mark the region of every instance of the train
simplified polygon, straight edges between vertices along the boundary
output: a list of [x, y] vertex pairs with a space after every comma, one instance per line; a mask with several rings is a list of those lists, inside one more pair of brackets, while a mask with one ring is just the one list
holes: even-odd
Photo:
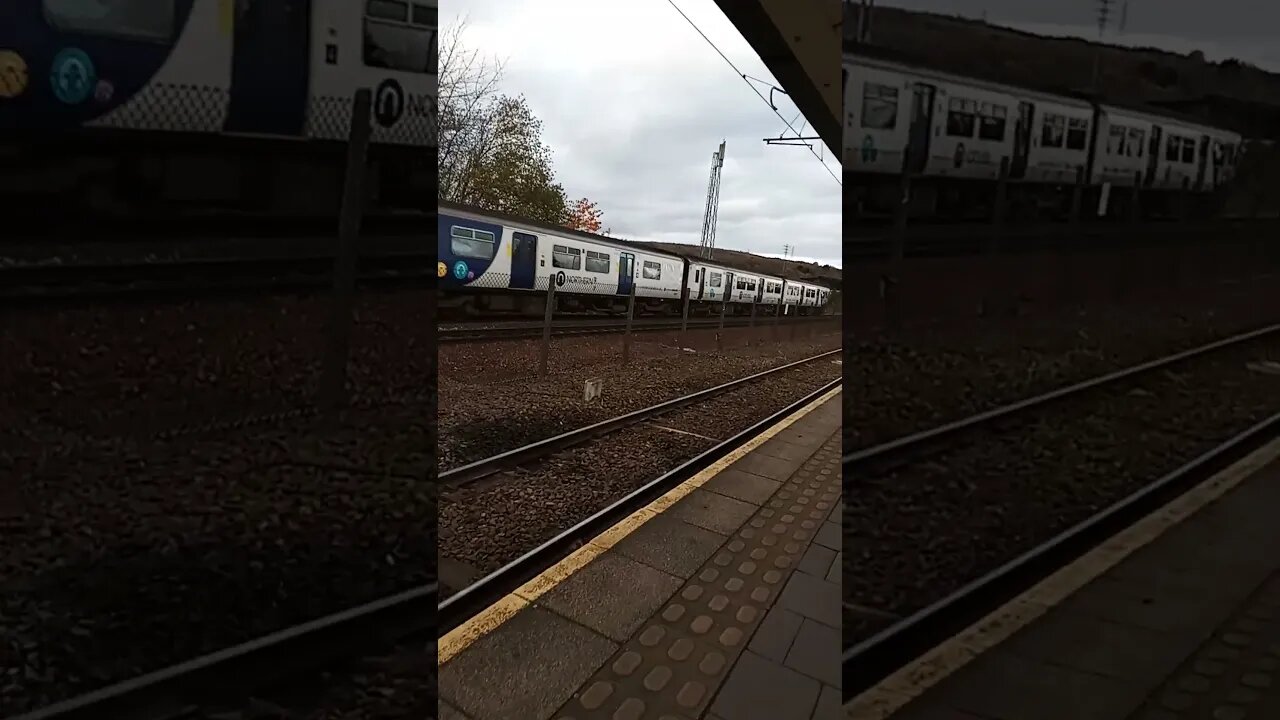
[[441, 314], [542, 316], [549, 295], [554, 298], [556, 312], [625, 314], [634, 293], [635, 314], [681, 316], [687, 300], [690, 315], [747, 315], [754, 311], [764, 315], [820, 315], [831, 299], [829, 287], [736, 269], [720, 264], [653, 249], [609, 237], [538, 222], [442, 200], [438, 206], [438, 307]]
[[967, 214], [990, 215], [1002, 164], [1007, 164], [1007, 208], [1012, 216], [1066, 215], [1069, 211], [1072, 186], [1082, 180], [1085, 208], [1106, 216], [1129, 217], [1135, 186], [1141, 182], [1137, 211], [1156, 216], [1192, 205], [1198, 214], [1212, 213], [1212, 194], [1231, 181], [1244, 141], [1240, 134], [1170, 114], [1100, 102], [1093, 98], [1038, 91], [944, 72], [883, 55], [886, 51], [866, 48], [843, 56], [845, 218], [891, 214], [900, 197], [900, 177], [905, 168], [913, 177], [908, 213], [917, 217], [961, 218]]
[[367, 204], [373, 210], [430, 212], [436, 183], [438, 0], [290, 0], [281, 3], [244, 0], [25, 0], [0, 3], [0, 172], [0, 198], [8, 198], [8, 217], [34, 207], [114, 216], [196, 209], [293, 216], [335, 215], [341, 191], [355, 92], [366, 87], [372, 94]]

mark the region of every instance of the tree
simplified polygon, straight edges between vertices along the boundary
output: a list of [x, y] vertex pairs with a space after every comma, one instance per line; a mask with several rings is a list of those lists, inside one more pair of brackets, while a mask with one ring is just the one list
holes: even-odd
[[497, 92], [502, 65], [481, 59], [476, 52], [466, 50], [461, 38], [463, 22], [442, 35], [440, 57], [440, 105], [439, 198], [559, 224], [564, 219], [566, 200], [563, 189], [555, 180], [550, 148], [541, 139], [542, 124], [533, 114], [524, 98], [507, 96]]
[[571, 229], [594, 233], [599, 233], [602, 226], [602, 212], [595, 203], [585, 198], [580, 198], [565, 207], [565, 226]]

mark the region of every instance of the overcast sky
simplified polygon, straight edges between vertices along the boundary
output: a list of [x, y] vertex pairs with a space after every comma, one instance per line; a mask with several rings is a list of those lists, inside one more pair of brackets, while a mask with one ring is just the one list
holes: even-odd
[[[1184, 54], [1200, 49], [1210, 61], [1235, 57], [1271, 71], [1280, 71], [1280, 3], [1270, 0], [1129, 0], [1124, 33], [1117, 34], [1123, 0], [1113, 0], [1111, 20], [1106, 40], [1115, 44], [1156, 47]], [[1047, 35], [1074, 35], [1097, 39], [1097, 0], [878, 0], [880, 5], [982, 18], [984, 11], [989, 22]]]
[[[785, 243], [795, 245], [795, 258], [841, 266], [841, 188], [820, 162], [805, 148], [768, 146], [761, 139], [778, 136], [786, 127], [666, 0], [470, 0], [440, 3], [445, 27], [465, 18], [464, 45], [505, 62], [501, 92], [526, 96], [534, 113], [543, 121], [543, 139], [553, 150], [556, 173], [570, 198], [589, 197], [602, 208], [604, 224], [614, 236], [647, 241], [699, 242], [712, 154], [724, 139], [727, 143], [715, 246], [780, 256]], [[745, 74], [776, 84], [762, 62], [712, 0], [674, 0], [697, 25]], [[818, 140], [814, 145], [836, 177], [840, 177], [839, 164]], [[799, 113], [793, 104], [775, 92], [780, 111], [789, 121]], [[800, 130], [803, 116], [792, 124]]]

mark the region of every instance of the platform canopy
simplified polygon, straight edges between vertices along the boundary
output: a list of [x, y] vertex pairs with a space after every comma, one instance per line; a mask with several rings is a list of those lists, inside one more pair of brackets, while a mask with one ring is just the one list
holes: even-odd
[[842, 4], [838, 0], [715, 0], [720, 8], [758, 54], [833, 154], [839, 157], [841, 137], [839, 80], [840, 76]]

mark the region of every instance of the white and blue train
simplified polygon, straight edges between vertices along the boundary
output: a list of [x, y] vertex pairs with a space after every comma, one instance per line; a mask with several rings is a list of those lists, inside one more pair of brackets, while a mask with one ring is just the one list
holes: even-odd
[[7, 157], [0, 175], [0, 197], [53, 198], [62, 210], [77, 202], [152, 211], [165, 203], [245, 208], [286, 213], [334, 213], [340, 193], [344, 142], [349, 134], [353, 94], [363, 87], [373, 91], [372, 172], [375, 204], [429, 210], [435, 185], [437, 74], [437, 0], [19, 0], [0, 3], [0, 156]]
[[897, 59], [886, 49], [866, 48], [844, 53], [843, 65], [845, 123], [843, 157], [847, 217], [863, 210], [888, 214], [899, 196], [898, 179], [906, 161], [914, 178], [912, 195], [913, 215], [956, 216], [971, 208], [988, 209], [1003, 160], [1007, 158], [1010, 203], [1031, 210], [1064, 205], [1063, 186], [1073, 185], [1082, 171], [1088, 207], [1096, 207], [1104, 184], [1121, 190], [1110, 195], [1109, 214], [1128, 216], [1133, 185], [1141, 179], [1142, 207], [1165, 211], [1187, 191], [1192, 202], [1224, 186], [1233, 177], [1242, 143], [1240, 134], [1167, 113], [1119, 106], [1089, 98], [1034, 90], [958, 75]]
[[729, 314], [749, 314], [753, 305], [763, 314], [819, 314], [829, 301], [828, 287], [733, 269], [725, 266], [641, 247], [607, 237], [539, 223], [442, 201], [438, 208], [438, 268], [441, 309], [460, 310], [467, 313], [500, 312], [541, 315], [550, 283], [555, 283], [557, 309], [625, 312], [629, 295], [635, 292], [637, 313], [678, 315], [687, 296], [693, 314], [716, 314], [723, 305]]

